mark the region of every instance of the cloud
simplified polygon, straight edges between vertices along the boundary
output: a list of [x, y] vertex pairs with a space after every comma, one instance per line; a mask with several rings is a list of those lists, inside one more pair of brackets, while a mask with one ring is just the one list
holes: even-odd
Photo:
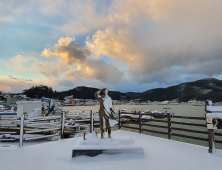
[[22, 92], [22, 90], [30, 88], [32, 86], [37, 84], [37, 81], [32, 81], [29, 79], [23, 79], [17, 78], [10, 76], [4, 76], [0, 75], [0, 86], [2, 91], [18, 92]]
[[[100, 60], [90, 60], [89, 57], [91, 53], [91, 51], [83, 47], [82, 45], [75, 42], [75, 38], [70, 38], [68, 37], [64, 38], [62, 37], [55, 46], [54, 45], [55, 50], [46, 49], [42, 52], [42, 56], [50, 57], [54, 55], [58, 56], [59, 61], [60, 61], [70, 66], [74, 64], [77, 68], [77, 70], [71, 70], [66, 67], [60, 63], [60, 70], [58, 67], [56, 70], [50, 69], [48, 68], [52, 68], [52, 62], [50, 67], [49, 63], [45, 63], [44, 67], [47, 68], [42, 71], [40, 71], [44, 74], [54, 74], [54, 76], [58, 74], [58, 72], [66, 71], [66, 75], [69, 77], [72, 77], [76, 79], [82, 79], [82, 78], [91, 80], [100, 81], [101, 83], [110, 84], [117, 84], [121, 78], [123, 74], [123, 73], [119, 71], [116, 67], [111, 64], [106, 64], [104, 61]], [[39, 67], [43, 67], [42, 63]], [[55, 71], [58, 70], [57, 72]]]
[[[203, 76], [213, 76], [221, 74], [220, 67], [222, 63], [221, 57], [222, 53], [220, 46], [222, 39], [222, 23], [218, 21], [222, 16], [222, 12], [220, 9], [222, 2], [216, 1], [181, 1], [176, 0], [164, 1], [160, 0], [140, 1], [131, 0], [129, 1], [114, 1], [110, 8], [110, 20], [114, 26], [96, 32], [86, 43], [90, 50], [98, 56], [106, 55], [115, 59], [123, 61], [130, 66], [128, 72], [132, 81], [142, 83], [156, 81], [163, 83], [174, 81], [180, 79], [181, 75], [192, 74], [194, 75], [199, 74]], [[179, 70], [171, 69], [175, 66], [179, 66]]]
[[16, 56], [10, 59], [5, 63], [7, 63], [6, 66], [9, 70], [12, 70], [24, 73], [27, 72], [31, 72], [36, 71], [33, 68], [37, 62], [37, 59], [33, 57], [26, 57], [19, 55]]
[[[66, 38], [61, 38], [58, 43], [52, 48], [45, 49], [42, 53], [51, 62], [37, 62], [33, 60], [34, 65], [39, 64], [34, 69], [49, 77], [53, 77], [65, 75], [69, 78], [78, 79], [88, 79], [92, 81], [98, 81], [102, 83], [112, 83], [104, 76], [107, 74], [117, 83], [122, 75], [117, 66], [111, 65], [104, 59], [104, 55], [118, 62], [120, 61], [126, 63], [129, 67], [127, 74], [131, 82], [143, 83], [150, 82], [170, 83], [179, 80], [188, 75], [191, 77], [199, 77], [220, 76], [222, 73], [220, 70], [222, 50], [221, 48], [222, 38], [222, 22], [219, 21], [222, 16], [222, 1], [215, 0], [207, 1], [197, 0], [193, 1], [189, 0], [151, 0], [147, 1], [139, 0], [131, 0], [95, 1], [91, 0], [85, 1], [63, 1], [59, 0], [53, 1], [41, 1], [37, 0], [29, 2], [7, 1], [0, 4], [0, 22], [16, 22], [20, 23], [25, 22], [31, 24], [49, 28], [54, 33], [61, 33], [67, 36]], [[32, 64], [28, 65], [28, 61], [18, 55], [11, 63], [8, 68], [23, 72], [31, 69]], [[86, 41], [86, 47], [76, 42], [74, 38], [69, 38], [78, 35], [90, 36]], [[96, 60], [90, 60], [92, 53], [97, 55]], [[98, 70], [109, 70], [103, 74]]]
[[67, 37], [65, 38], [61, 37], [61, 38], [55, 46], [54, 45], [55, 50], [51, 51], [50, 49], [46, 49], [42, 52], [42, 56], [47, 56], [45, 57], [54, 56], [52, 55], [60, 56], [60, 61], [62, 61], [69, 65], [80, 63], [85, 61], [87, 57], [89, 57], [91, 53], [88, 49], [84, 48], [83, 47], [81, 44], [75, 42], [75, 38], [71, 38]]
[[33, 81], [30, 79], [24, 79], [16, 78], [11, 76], [7, 76], [10, 78], [15, 80], [19, 80], [28, 81]]
[[61, 62], [57, 63], [55, 62], [39, 62], [36, 66], [36, 70], [42, 74], [48, 77], [53, 77], [57, 78], [64, 75], [62, 74], [64, 73], [70, 69], [67, 65]]
[[1, 91], [8, 92], [14, 92], [21, 93], [24, 89], [28, 89], [32, 86], [41, 85], [45, 85], [53, 88], [59, 90], [61, 88], [58, 82], [58, 81], [50, 79], [27, 79], [19, 78], [11, 76], [8, 76], [0, 75], [0, 83]]
[[83, 78], [93, 80], [97, 80], [101, 82], [102, 83], [115, 85], [116, 84], [119, 82], [123, 74], [123, 73], [118, 70], [117, 68], [110, 64], [106, 64], [104, 61], [100, 60], [96, 60], [94, 61], [88, 60], [85, 64], [79, 65], [77, 70], [73, 71], [68, 71], [67, 74], [68, 77], [74, 77], [75, 79], [79, 78], [79, 79]]

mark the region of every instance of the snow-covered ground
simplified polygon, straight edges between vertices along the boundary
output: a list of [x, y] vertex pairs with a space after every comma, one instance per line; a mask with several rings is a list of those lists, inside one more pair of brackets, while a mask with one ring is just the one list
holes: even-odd
[[[221, 169], [222, 165], [222, 150], [216, 150], [215, 154], [208, 154], [208, 148], [204, 147], [160, 138], [124, 131], [119, 130], [111, 133], [113, 137], [129, 136], [138, 144], [143, 148], [144, 154], [143, 156], [138, 156], [126, 154], [114, 155], [101, 155], [94, 157], [89, 157], [83, 156], [72, 158], [72, 150], [79, 139], [78, 138], [66, 139], [53, 142], [38, 144], [21, 148], [16, 147], [0, 147], [0, 165], [1, 169], [12, 170], [54, 170], [75, 169], [88, 170], [92, 169], [101, 170], [114, 170], [118, 169], [137, 170], [143, 169], [150, 170], [159, 170], [163, 169], [176, 170], [200, 170]], [[0, 145], [5, 145], [1, 143]]]

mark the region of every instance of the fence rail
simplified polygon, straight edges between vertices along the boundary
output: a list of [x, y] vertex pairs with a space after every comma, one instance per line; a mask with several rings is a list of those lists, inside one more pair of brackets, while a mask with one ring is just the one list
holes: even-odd
[[[206, 127], [206, 124], [197, 123], [183, 122], [179, 121], [181, 120], [173, 121], [171, 120], [173, 119], [177, 119], [196, 120], [206, 120], [206, 118], [204, 117], [200, 117], [180, 116], [172, 116], [168, 113], [167, 115], [158, 115], [156, 114], [159, 118], [165, 118], [166, 120], [146, 119], [142, 119], [141, 116], [145, 115], [154, 116], [155, 114], [149, 114], [137, 112], [138, 113], [129, 113], [125, 112], [123, 113], [119, 112], [119, 121], [118, 125], [120, 130], [122, 127], [126, 128], [138, 130], [139, 130], [141, 134], [144, 130], [144, 132], [148, 132], [166, 135], [168, 136], [168, 139], [172, 139], [173, 136], [191, 139], [203, 141], [209, 141], [209, 139], [208, 138], [198, 137], [187, 135], [177, 133], [173, 132], [173, 133], [171, 132], [175, 130], [178, 131], [189, 132], [199, 134], [208, 134], [207, 130], [205, 131], [189, 129], [183, 128], [173, 127], [173, 125], [179, 125], [199, 127]], [[127, 117], [127, 119], [131, 121], [125, 121], [121, 119], [126, 118], [121, 115], [126, 115], [133, 114], [138, 116], [138, 118], [133, 118]], [[139, 125], [139, 127], [134, 127], [123, 125], [122, 126], [123, 123], [134, 124]], [[161, 123], [166, 124], [164, 125], [150, 124], [150, 122], [154, 122]], [[153, 127], [158, 128], [154, 130], [149, 129], [145, 129], [142, 127]], [[167, 130], [167, 132], [164, 132], [157, 129], [159, 128]], [[218, 136], [222, 136], [222, 134], [220, 133], [215, 133], [214, 135]], [[222, 143], [222, 141], [218, 140], [215, 140], [216, 143]], [[149, 121], [146, 124], [141, 121]], [[133, 120], [137, 120], [137, 122], [132, 122], [132, 119]]]

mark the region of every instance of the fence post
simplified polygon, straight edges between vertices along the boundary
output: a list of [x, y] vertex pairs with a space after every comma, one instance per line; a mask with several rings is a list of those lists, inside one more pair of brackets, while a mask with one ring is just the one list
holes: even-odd
[[24, 112], [21, 116], [20, 121], [20, 130], [19, 143], [19, 147], [23, 147], [23, 137], [24, 123], [24, 116], [25, 118]]
[[139, 123], [140, 133], [142, 133], [142, 125], [141, 116], [141, 112], [139, 110]]
[[119, 109], [119, 120], [118, 125], [119, 123], [119, 129], [121, 129], [121, 111]]
[[93, 133], [94, 128], [93, 130], [93, 123], [94, 125], [93, 120], [93, 111], [91, 109], [90, 118], [90, 133]]
[[[215, 152], [215, 146], [214, 133], [214, 129], [208, 129], [208, 139], [209, 147], [208, 152], [211, 153]], [[209, 111], [207, 111], [206, 106], [207, 106], [211, 105], [209, 101], [210, 100], [206, 100], [205, 111], [206, 111], [205, 116], [206, 118], [206, 113], [209, 113]]]
[[167, 113], [167, 117], [168, 131], [168, 139], [171, 139], [171, 122], [170, 113]]
[[65, 119], [65, 112], [62, 112], [61, 119], [61, 139], [64, 139], [64, 133]]

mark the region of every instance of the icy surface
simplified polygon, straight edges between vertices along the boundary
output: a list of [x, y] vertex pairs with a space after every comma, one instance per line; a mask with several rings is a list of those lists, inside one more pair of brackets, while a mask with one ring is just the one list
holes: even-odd
[[126, 148], [134, 147], [138, 147], [140, 146], [136, 145], [133, 139], [127, 136], [114, 137], [110, 138], [104, 137], [103, 139], [96, 137], [98, 136], [94, 133], [86, 135], [86, 140], [84, 140], [81, 138], [79, 138], [75, 146], [76, 149], [77, 147], [84, 148], [123, 148], [128, 147]]
[[140, 169], [149, 170], [158, 170], [162, 169], [171, 170], [200, 170], [221, 169], [222, 151], [217, 149], [215, 154], [208, 154], [208, 148], [174, 141], [130, 132], [122, 131], [117, 131], [112, 133], [112, 136], [116, 138], [123, 136], [131, 137], [134, 141], [142, 146], [144, 151], [144, 156], [134, 156], [125, 154], [121, 155], [99, 155], [95, 157], [90, 157], [82, 156], [74, 158], [71, 156], [73, 147], [77, 142], [79, 138], [66, 139], [58, 141], [36, 145], [21, 148], [13, 147], [0, 147], [0, 161], [1, 169], [14, 170], [47, 170], [76, 169], [87, 170], [92, 169], [121, 170], [125, 169], [130, 170]]

